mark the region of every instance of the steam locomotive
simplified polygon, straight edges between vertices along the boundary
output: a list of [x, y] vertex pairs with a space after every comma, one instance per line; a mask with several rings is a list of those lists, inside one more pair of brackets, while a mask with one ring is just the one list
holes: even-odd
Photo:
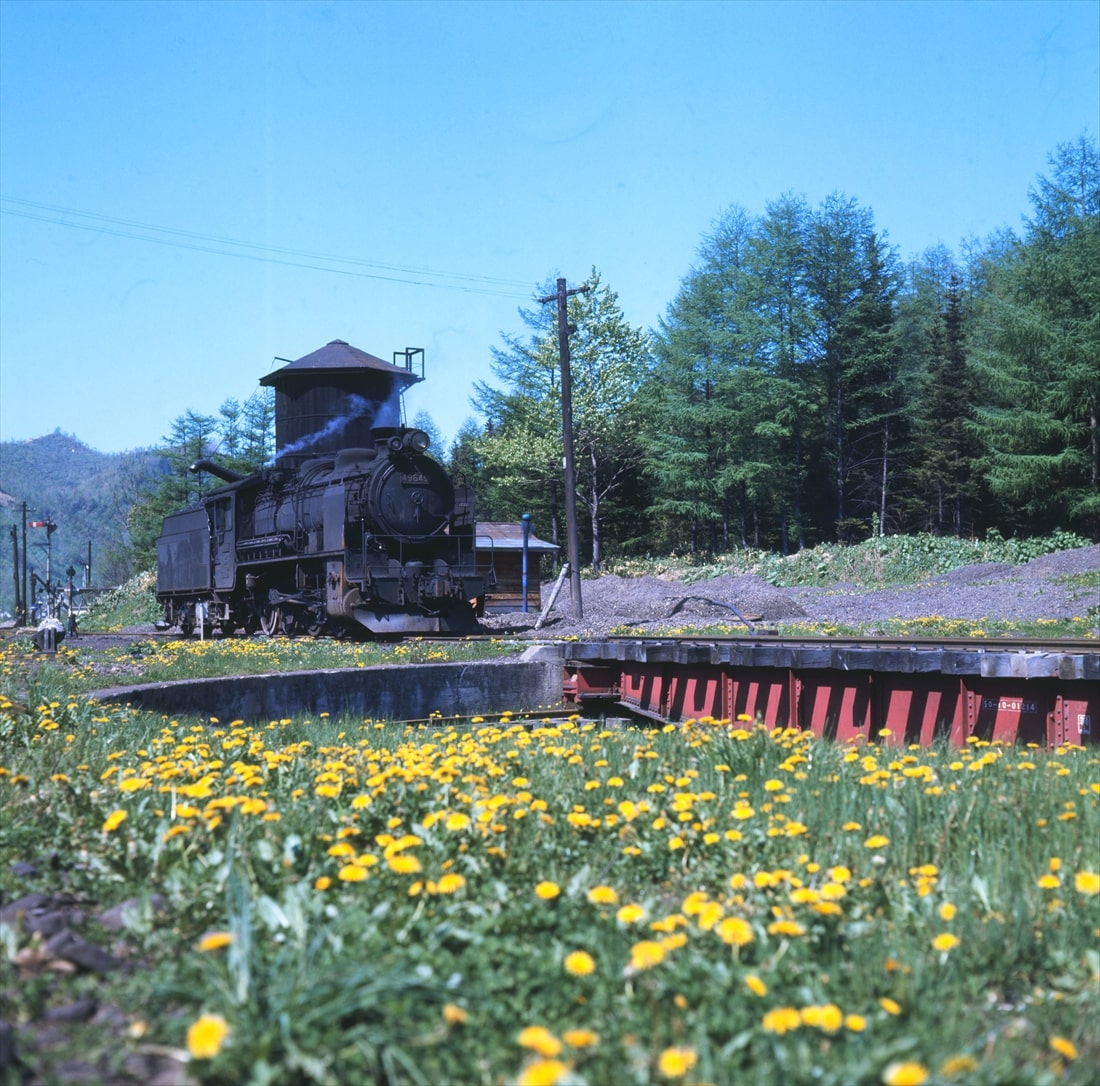
[[333, 457], [309, 459], [296, 472], [272, 468], [244, 478], [209, 460], [196, 461], [191, 471], [206, 471], [226, 481], [196, 505], [166, 518], [158, 542], [158, 599], [164, 607], [164, 621], [189, 636], [198, 627], [225, 634], [240, 628], [272, 634], [339, 632], [358, 625], [376, 634], [448, 632], [471, 628], [482, 610], [489, 571], [477, 568], [472, 497], [465, 486], [458, 492], [441, 466], [425, 454], [429, 438], [422, 430], [399, 428], [375, 430], [374, 447], [343, 449]]
[[[474, 628], [494, 579], [491, 566], [480, 564], [475, 544], [474, 497], [467, 486], [455, 486], [442, 466], [427, 454], [429, 435], [415, 428], [377, 425], [383, 401], [392, 397], [396, 367], [338, 341], [265, 379], [276, 386], [276, 435], [283, 452], [272, 466], [246, 478], [206, 458], [190, 468], [212, 474], [224, 482], [194, 506], [166, 517], [157, 545], [158, 566], [157, 597], [164, 609], [163, 623], [189, 636], [196, 630], [226, 635], [238, 629], [282, 635], [362, 632], [378, 635], [456, 632]], [[383, 379], [383, 395], [365, 394], [377, 380]]]

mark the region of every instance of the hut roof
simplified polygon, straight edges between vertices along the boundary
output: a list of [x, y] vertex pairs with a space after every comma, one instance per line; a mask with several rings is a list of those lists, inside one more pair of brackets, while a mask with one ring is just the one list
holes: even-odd
[[[523, 543], [522, 525], [518, 522], [493, 522], [479, 521], [476, 525], [476, 545], [479, 549], [514, 550], [521, 550]], [[529, 534], [528, 545], [529, 553], [551, 553], [561, 550], [558, 545], [538, 538], [533, 531]]]

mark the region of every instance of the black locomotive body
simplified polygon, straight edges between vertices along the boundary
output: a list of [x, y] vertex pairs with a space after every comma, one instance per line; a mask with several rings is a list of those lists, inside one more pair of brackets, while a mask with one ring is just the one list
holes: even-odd
[[442, 466], [426, 454], [428, 436], [415, 428], [393, 427], [370, 430], [370, 446], [347, 448], [242, 478], [210, 461], [200, 461], [191, 469], [210, 471], [226, 482], [196, 505], [166, 518], [159, 540], [157, 597], [164, 607], [164, 621], [190, 635], [195, 629], [224, 634], [237, 630], [290, 634], [367, 630], [376, 635], [455, 632], [475, 627], [493, 571], [478, 566], [472, 496], [465, 487], [455, 488]]

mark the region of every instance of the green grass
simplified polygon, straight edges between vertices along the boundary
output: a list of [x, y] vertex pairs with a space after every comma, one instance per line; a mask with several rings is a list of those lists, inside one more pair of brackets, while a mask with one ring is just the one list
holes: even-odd
[[[73, 1053], [110, 1067], [141, 1051], [177, 1053], [192, 1083], [479, 1083], [642, 1084], [672, 1082], [902, 1083], [1090, 1083], [1100, 1055], [1097, 1017], [1100, 915], [1100, 757], [1096, 749], [846, 747], [744, 724], [700, 721], [678, 729], [611, 727], [579, 721], [411, 729], [353, 718], [222, 723], [161, 717], [86, 702], [59, 667], [28, 673], [22, 659], [0, 658], [0, 892], [65, 889], [83, 900], [85, 913], [155, 891], [168, 903], [159, 918], [139, 905], [120, 940], [137, 969], [92, 978], [27, 967], [40, 943], [15, 924], [0, 931], [3, 1015], [28, 1045], [32, 1019], [89, 991], [121, 1012], [114, 1027], [74, 1032], [37, 1067], [45, 1080]], [[40, 874], [16, 879], [11, 861], [37, 862]], [[192, 1028], [205, 1022], [209, 1056]]]

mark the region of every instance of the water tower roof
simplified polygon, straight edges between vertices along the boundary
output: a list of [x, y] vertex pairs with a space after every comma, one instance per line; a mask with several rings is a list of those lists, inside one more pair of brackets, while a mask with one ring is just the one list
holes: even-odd
[[283, 378], [302, 375], [317, 371], [339, 371], [351, 373], [369, 371], [388, 374], [397, 380], [409, 383], [417, 381], [419, 377], [406, 368], [394, 365], [355, 347], [342, 340], [333, 340], [323, 347], [286, 365], [280, 369], [260, 378], [260, 384], [267, 386], [277, 385]]

